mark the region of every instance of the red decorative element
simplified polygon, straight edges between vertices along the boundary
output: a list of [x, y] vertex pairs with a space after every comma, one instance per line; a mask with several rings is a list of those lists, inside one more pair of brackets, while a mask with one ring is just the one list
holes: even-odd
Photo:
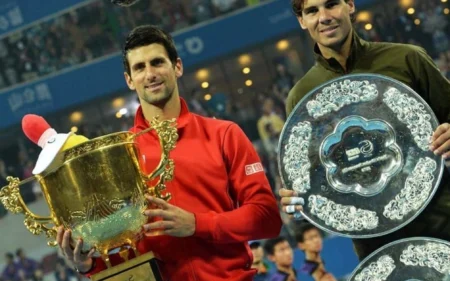
[[37, 144], [39, 140], [42, 135], [47, 129], [51, 128], [50, 126], [44, 118], [40, 116], [32, 114], [28, 114], [23, 117], [22, 122], [22, 128], [25, 135], [32, 141]]

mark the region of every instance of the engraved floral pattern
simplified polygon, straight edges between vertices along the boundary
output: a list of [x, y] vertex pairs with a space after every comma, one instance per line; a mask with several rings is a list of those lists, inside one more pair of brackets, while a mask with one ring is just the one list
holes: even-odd
[[400, 257], [400, 261], [406, 265], [413, 266], [429, 267], [434, 269], [441, 273], [446, 274], [450, 274], [450, 247], [446, 245], [439, 243], [428, 243], [424, 245], [409, 245], [402, 253]]
[[352, 81], [347, 79], [343, 81], [333, 83], [329, 86], [324, 88], [321, 93], [317, 94], [315, 100], [309, 101], [306, 105], [309, 115], [316, 119], [333, 111], [337, 111], [346, 105], [373, 100], [378, 96], [378, 91], [375, 84], [370, 84], [369, 81]]
[[405, 182], [405, 186], [398, 195], [385, 206], [383, 214], [386, 218], [393, 220], [401, 220], [408, 214], [419, 209], [427, 199], [433, 187], [434, 173], [437, 166], [436, 161], [430, 158], [426, 157], [424, 158], [420, 158], [411, 174], [407, 178]]
[[393, 258], [387, 255], [382, 255], [377, 261], [370, 264], [365, 268], [355, 277], [355, 281], [381, 281], [386, 280], [396, 267]]
[[398, 119], [403, 123], [406, 124], [419, 148], [424, 151], [428, 151], [429, 144], [429, 140], [433, 133], [433, 129], [430, 121], [432, 116], [426, 112], [424, 105], [406, 94], [401, 93], [397, 88], [391, 88], [384, 94], [384, 98], [383, 100], [390, 109], [396, 114]]
[[90, 152], [106, 146], [126, 142], [129, 137], [132, 134], [127, 132], [125, 133], [120, 133], [108, 135], [107, 137], [100, 137], [96, 139], [86, 142], [64, 151], [64, 161], [70, 160]]
[[379, 222], [379, 218], [375, 212], [358, 208], [351, 205], [347, 206], [335, 203], [331, 200], [319, 195], [311, 195], [309, 198], [309, 204], [310, 212], [325, 222], [325, 224], [334, 228], [339, 231], [359, 231], [376, 228]]
[[306, 193], [310, 188], [310, 176], [309, 172], [311, 167], [308, 155], [309, 144], [312, 130], [310, 122], [302, 122], [292, 128], [288, 142], [285, 147], [285, 155], [283, 159], [283, 164], [289, 180], [293, 181], [292, 189], [299, 193]]

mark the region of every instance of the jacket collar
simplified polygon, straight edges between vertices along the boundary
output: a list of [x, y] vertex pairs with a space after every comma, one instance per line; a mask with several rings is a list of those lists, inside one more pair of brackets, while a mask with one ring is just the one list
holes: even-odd
[[[177, 129], [181, 129], [185, 127], [189, 122], [191, 118], [192, 115], [189, 110], [186, 101], [182, 98], [180, 96], [181, 108], [180, 115], [176, 118], [177, 128]], [[135, 115], [134, 128], [135, 131], [139, 131], [145, 129], [149, 127], [149, 123], [145, 118], [143, 114], [142, 108], [143, 107], [139, 106]]]
[[[368, 43], [359, 37], [353, 29], [352, 35], [351, 33], [352, 39], [350, 54], [346, 62], [347, 68], [347, 72], [352, 70], [357, 60], [360, 56], [364, 49], [367, 47]], [[333, 58], [327, 59], [323, 57], [317, 44], [317, 42], [314, 46], [314, 55], [317, 63], [325, 68], [334, 72], [344, 72], [342, 67], [337, 60]]]

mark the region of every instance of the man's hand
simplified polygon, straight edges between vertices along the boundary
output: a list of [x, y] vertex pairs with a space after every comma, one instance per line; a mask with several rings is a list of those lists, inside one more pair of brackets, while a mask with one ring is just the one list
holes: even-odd
[[194, 214], [186, 211], [176, 206], [172, 205], [161, 199], [149, 196], [147, 198], [148, 202], [158, 207], [158, 209], [153, 209], [147, 210], [143, 213], [150, 218], [162, 218], [162, 220], [158, 220], [154, 222], [146, 224], [143, 227], [147, 235], [157, 234], [155, 235], [164, 234], [177, 237], [185, 237], [193, 235], [195, 233], [196, 223]]
[[448, 123], [444, 123], [437, 127], [437, 128], [433, 134], [430, 145], [430, 150], [434, 152], [434, 154], [438, 155], [442, 155], [443, 158], [448, 162], [450, 159], [450, 124]]
[[90, 270], [93, 262], [92, 257], [95, 252], [95, 248], [91, 249], [87, 254], [80, 253], [84, 242], [80, 239], [77, 241], [74, 248], [71, 245], [71, 230], [65, 231], [63, 226], [59, 226], [57, 233], [57, 242], [65, 257], [81, 272], [86, 272]]
[[302, 205], [304, 205], [304, 200], [302, 197], [298, 197], [298, 195], [295, 191], [286, 189], [282, 187], [279, 191], [279, 195], [281, 198], [282, 210], [286, 213], [292, 218], [300, 219], [301, 217], [300, 211], [304, 210], [303, 209]]

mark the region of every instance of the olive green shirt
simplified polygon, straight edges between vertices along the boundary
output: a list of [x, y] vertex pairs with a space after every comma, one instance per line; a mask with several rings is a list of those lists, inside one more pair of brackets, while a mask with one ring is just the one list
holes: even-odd
[[[350, 55], [347, 61], [347, 70], [345, 71], [336, 59], [324, 59], [316, 45], [314, 49], [316, 63], [292, 89], [289, 94], [286, 103], [287, 114], [289, 115], [302, 98], [313, 89], [331, 80], [347, 74], [370, 73], [384, 75], [404, 83], [420, 94], [430, 106], [441, 123], [449, 122], [450, 118], [450, 82], [444, 77], [423, 48], [411, 45], [390, 43], [367, 42], [358, 37], [354, 32]], [[360, 259], [365, 257], [375, 250], [388, 243], [405, 237], [418, 236], [426, 236], [444, 239], [450, 241], [450, 177], [448, 172], [445, 168], [444, 174], [437, 192], [425, 210], [418, 217], [405, 227], [393, 233], [378, 238], [354, 240], [355, 249]]]
[[316, 63], [296, 84], [289, 93], [286, 103], [286, 109], [288, 116], [300, 100], [310, 91], [326, 82], [347, 74], [370, 73], [384, 75], [402, 82], [410, 87], [423, 97], [433, 110], [441, 124], [450, 120], [450, 82], [440, 72], [433, 61], [427, 54], [423, 48], [412, 45], [391, 43], [370, 42], [360, 39], [354, 32], [350, 56], [347, 61], [347, 70], [345, 71], [339, 63], [334, 59], [324, 59], [316, 45], [314, 52]]

